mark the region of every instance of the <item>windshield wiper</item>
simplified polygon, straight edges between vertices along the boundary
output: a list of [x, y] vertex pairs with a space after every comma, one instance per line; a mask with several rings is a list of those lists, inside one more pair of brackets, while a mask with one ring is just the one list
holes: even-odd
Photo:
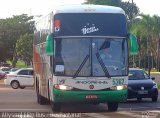
[[96, 53], [96, 55], [97, 59], [101, 66], [105, 74], [105, 76], [110, 77], [110, 75], [107, 69], [107, 68], [104, 63], [102, 59], [99, 54], [100, 53]]
[[79, 73], [85, 64], [89, 57], [89, 55], [86, 55], [85, 59], [83, 61], [80, 65], [78, 69], [74, 75], [73, 78], [76, 78]]

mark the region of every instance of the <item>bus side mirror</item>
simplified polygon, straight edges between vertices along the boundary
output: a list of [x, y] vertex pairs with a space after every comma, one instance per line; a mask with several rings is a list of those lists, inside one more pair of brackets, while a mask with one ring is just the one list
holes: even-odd
[[131, 55], [137, 55], [138, 53], [138, 42], [136, 36], [132, 34], [129, 34], [129, 50]]
[[54, 43], [53, 34], [49, 34], [46, 39], [46, 53], [48, 56], [52, 56], [54, 53]]

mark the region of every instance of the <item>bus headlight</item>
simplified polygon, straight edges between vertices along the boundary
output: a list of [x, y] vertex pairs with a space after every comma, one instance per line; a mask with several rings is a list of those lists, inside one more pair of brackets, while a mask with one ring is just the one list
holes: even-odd
[[127, 85], [120, 85], [118, 86], [114, 86], [109, 89], [113, 90], [120, 90], [127, 89]]
[[74, 88], [69, 86], [63, 85], [54, 85], [54, 88], [61, 90], [72, 90]]

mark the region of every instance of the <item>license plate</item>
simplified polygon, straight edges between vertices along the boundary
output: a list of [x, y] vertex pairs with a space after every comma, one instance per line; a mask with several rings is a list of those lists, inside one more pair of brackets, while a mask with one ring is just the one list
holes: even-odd
[[138, 94], [148, 94], [148, 91], [138, 91]]
[[97, 95], [86, 95], [86, 99], [97, 99]]

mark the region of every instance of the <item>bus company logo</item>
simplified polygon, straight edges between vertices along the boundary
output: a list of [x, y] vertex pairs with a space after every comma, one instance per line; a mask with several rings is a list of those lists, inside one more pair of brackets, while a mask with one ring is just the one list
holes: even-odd
[[54, 28], [55, 32], [59, 32], [60, 30], [60, 20], [55, 20], [54, 24]]
[[59, 84], [64, 84], [65, 82], [65, 80], [61, 79], [63, 80], [59, 80]]
[[88, 22], [88, 24], [81, 29], [81, 30], [83, 34], [83, 35], [95, 32], [99, 31], [99, 28], [96, 28], [94, 24], [90, 25]]
[[89, 87], [90, 89], [94, 89], [94, 85], [90, 85]]

